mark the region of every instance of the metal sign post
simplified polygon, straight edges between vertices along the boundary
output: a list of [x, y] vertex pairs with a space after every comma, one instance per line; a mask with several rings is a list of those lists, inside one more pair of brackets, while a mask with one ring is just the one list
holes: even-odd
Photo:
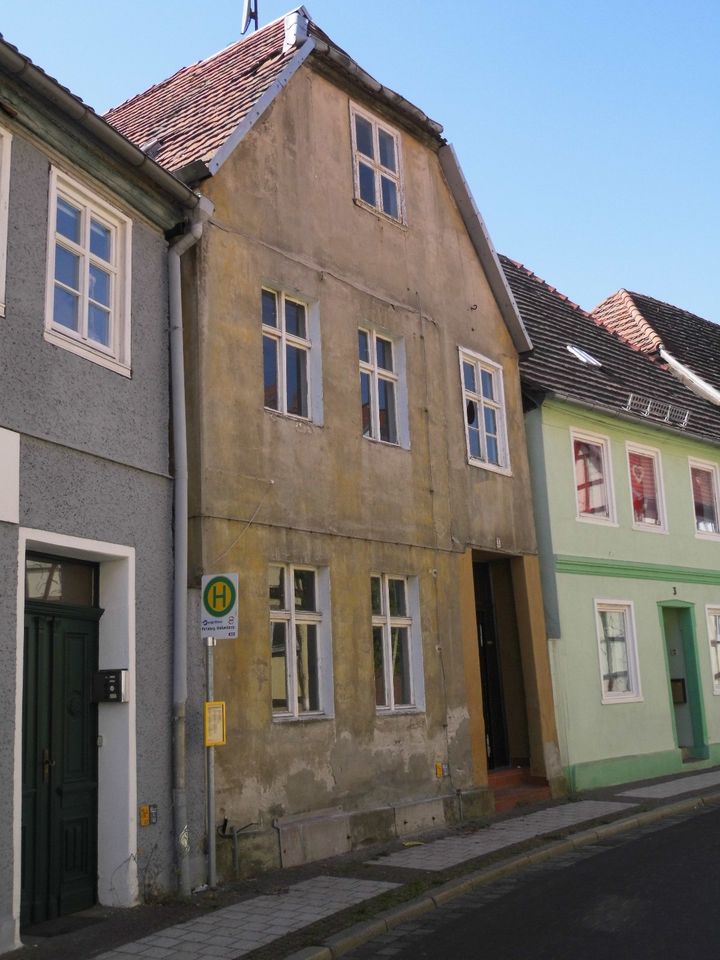
[[206, 681], [205, 734], [207, 789], [208, 885], [212, 890], [217, 886], [216, 853], [215, 781], [214, 752], [215, 746], [225, 742], [224, 703], [222, 707], [222, 739], [218, 738], [215, 723], [209, 721], [217, 715], [211, 708], [219, 706], [214, 700], [214, 649], [217, 639], [236, 639], [238, 622], [237, 597], [238, 575], [233, 573], [202, 577], [201, 634], [206, 643]]

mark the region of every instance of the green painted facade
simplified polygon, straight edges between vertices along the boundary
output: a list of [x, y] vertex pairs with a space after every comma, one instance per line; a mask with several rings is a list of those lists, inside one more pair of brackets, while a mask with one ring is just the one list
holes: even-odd
[[[527, 435], [532, 469], [542, 576], [562, 763], [570, 788], [580, 790], [709, 766], [720, 761], [720, 698], [713, 690], [707, 607], [720, 607], [720, 537], [696, 534], [689, 460], [720, 464], [720, 449], [668, 430], [551, 400], [527, 415]], [[596, 604], [599, 600], [631, 605], [637, 653], [639, 690], [633, 701], [603, 702]], [[571, 430], [608, 439], [615, 510], [614, 522], [580, 520], [577, 516]], [[667, 522], [667, 532], [634, 528], [626, 443], [658, 450]], [[684, 680], [675, 686], [676, 699], [684, 694], [686, 704], [674, 704], [670, 678]]]

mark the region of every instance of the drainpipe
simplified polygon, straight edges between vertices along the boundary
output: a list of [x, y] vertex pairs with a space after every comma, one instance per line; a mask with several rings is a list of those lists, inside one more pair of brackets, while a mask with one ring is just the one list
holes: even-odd
[[181, 276], [180, 261], [183, 254], [201, 238], [204, 224], [214, 209], [208, 199], [201, 197], [188, 230], [170, 246], [168, 254], [171, 372], [171, 396], [174, 454], [174, 546], [175, 550], [173, 620], [173, 696], [172, 741], [174, 839], [179, 897], [189, 897], [191, 891], [189, 854], [190, 850], [186, 790], [186, 714], [187, 692], [187, 580], [188, 558], [188, 464], [187, 447]]

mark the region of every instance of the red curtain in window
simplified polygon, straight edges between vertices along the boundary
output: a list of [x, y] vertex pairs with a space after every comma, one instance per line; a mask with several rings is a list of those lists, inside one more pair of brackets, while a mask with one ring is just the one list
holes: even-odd
[[657, 495], [655, 468], [655, 463], [652, 457], [638, 453], [630, 452], [629, 457], [630, 481], [632, 494], [633, 508], [635, 520], [639, 522], [658, 522]]

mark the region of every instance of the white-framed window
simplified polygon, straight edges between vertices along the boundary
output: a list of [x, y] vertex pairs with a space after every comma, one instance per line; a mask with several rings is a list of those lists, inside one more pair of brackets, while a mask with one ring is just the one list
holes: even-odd
[[639, 530], [661, 532], [667, 531], [660, 451], [628, 443], [626, 447], [627, 451], [628, 471], [633, 521], [633, 527]]
[[417, 578], [380, 574], [371, 576], [372, 637], [376, 708], [379, 713], [398, 712], [424, 709], [424, 684], [419, 616], [419, 596]]
[[718, 466], [714, 464], [691, 460], [689, 464], [691, 485], [694, 511], [696, 535], [714, 538], [720, 536], [719, 484]]
[[595, 600], [595, 609], [603, 703], [638, 701], [642, 699], [639, 674], [633, 603], [629, 601]]
[[409, 443], [404, 346], [403, 342], [369, 328], [358, 328], [358, 348], [360, 379], [360, 393], [363, 437], [407, 447]]
[[333, 716], [333, 683], [329, 601], [330, 603], [329, 576], [327, 569], [287, 564], [270, 564], [268, 577], [271, 661], [271, 690], [273, 719], [286, 720]]
[[91, 359], [99, 364], [129, 377], [131, 341], [130, 320], [131, 220], [83, 185], [56, 168], [50, 172], [48, 261], [45, 338], [50, 342]]
[[362, 203], [398, 222], [404, 222], [404, 208], [402, 190], [400, 136], [397, 132], [352, 102], [350, 106], [355, 198]]
[[611, 470], [610, 443], [607, 437], [572, 430], [571, 435], [577, 519], [582, 520], [609, 523], [615, 523], [615, 510]]
[[5, 128], [0, 127], [0, 317], [4, 317], [6, 313], [6, 272], [7, 250], [9, 203], [9, 196], [12, 136]]
[[472, 351], [460, 347], [459, 356], [466, 443], [469, 463], [500, 472], [509, 473], [510, 466], [507, 436], [502, 368], [488, 359]]
[[720, 606], [707, 606], [706, 611], [707, 615], [710, 656], [713, 691], [714, 695], [720, 695]]
[[312, 304], [268, 286], [261, 289], [261, 313], [263, 352], [264, 407], [290, 417], [310, 420], [316, 424], [323, 423], [322, 366], [318, 304]]

